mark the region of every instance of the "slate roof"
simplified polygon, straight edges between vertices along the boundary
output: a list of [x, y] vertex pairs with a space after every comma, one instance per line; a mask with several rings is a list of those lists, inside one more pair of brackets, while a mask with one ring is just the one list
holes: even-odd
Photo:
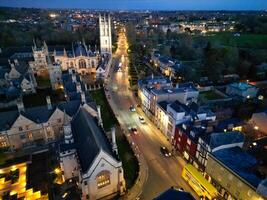
[[211, 149], [213, 149], [220, 146], [229, 144], [238, 143], [244, 142], [244, 135], [241, 133], [237, 131], [233, 131], [231, 132], [213, 133], [203, 137], [202, 139], [209, 145]]
[[114, 153], [111, 148], [111, 145], [108, 140], [103, 130], [98, 126], [97, 125], [97, 120], [90, 115], [84, 108], [80, 108], [80, 109], [77, 114], [74, 118], [71, 123], [75, 142], [77, 146], [77, 151], [81, 166], [81, 168], [84, 173], [87, 172], [94, 160], [97, 156], [101, 150], [102, 150], [111, 156], [115, 159], [118, 160], [118, 158]]
[[244, 151], [239, 147], [231, 147], [233, 148], [228, 148], [216, 151], [217, 152], [212, 153], [212, 155], [220, 161], [226, 166], [256, 188], [258, 185], [262, 180], [254, 173], [252, 169], [257, 166], [257, 160], [252, 156]]
[[78, 42], [74, 44], [73, 49], [74, 53], [76, 57], [81, 56], [88, 56], [85, 45], [80, 42]]
[[158, 105], [165, 111], [167, 111], [167, 107], [169, 103], [166, 101], [160, 101], [162, 102], [158, 102]]
[[[196, 145], [198, 142], [198, 138], [206, 133], [206, 125], [207, 125], [205, 121], [203, 121], [201, 125], [202, 126], [194, 126], [192, 122], [188, 122], [181, 124], [176, 125], [177, 128], [178, 126], [178, 129], [182, 130], [191, 140], [195, 142]], [[195, 133], [192, 136], [191, 132]]]
[[177, 112], [184, 112], [188, 114], [190, 112], [190, 108], [187, 106], [181, 103], [177, 100], [176, 101], [170, 104], [170, 107]]
[[158, 197], [154, 198], [154, 200], [195, 200], [193, 196], [190, 193], [182, 191], [179, 190], [174, 188], [171, 188], [167, 190], [159, 195]]
[[[67, 101], [69, 102], [64, 102], [56, 104], [53, 105], [51, 110], [48, 110], [47, 105], [43, 106], [34, 107], [25, 109], [25, 113], [23, 110], [21, 113], [22, 115], [36, 123], [42, 123], [48, 121], [50, 117], [56, 109], [57, 108], [58, 108], [63, 111], [65, 110], [65, 111], [69, 116], [73, 116], [77, 111], [80, 106], [80, 101]], [[14, 111], [2, 112], [0, 114], [0, 129], [1, 131], [8, 130], [12, 125], [15, 121], [19, 115], [18, 109]]]

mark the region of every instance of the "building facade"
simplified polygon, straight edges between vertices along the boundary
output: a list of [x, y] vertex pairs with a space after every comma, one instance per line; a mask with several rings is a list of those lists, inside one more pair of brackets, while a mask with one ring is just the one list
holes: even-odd
[[233, 147], [226, 149], [222, 149], [216, 152], [210, 154], [208, 159], [206, 168], [206, 172], [211, 178], [211, 182], [216, 185], [219, 190], [220, 194], [226, 199], [255, 200], [263, 200], [267, 196], [263, 196], [257, 192], [257, 188], [263, 180], [256, 175], [253, 170], [257, 164], [256, 159], [252, 156], [246, 153], [239, 147]]
[[100, 126], [98, 126], [92, 115], [83, 108], [81, 108], [73, 119], [71, 123], [65, 123], [64, 128], [64, 142], [60, 147], [60, 154], [61, 168], [64, 173], [63, 174], [65, 180], [74, 178], [78, 178], [78, 185], [82, 192], [81, 199], [99, 199], [111, 195], [122, 194], [125, 189], [125, 181], [124, 181], [122, 164], [117, 155], [117, 148], [115, 136], [115, 129], [113, 128], [111, 132], [112, 136], [111, 144]]

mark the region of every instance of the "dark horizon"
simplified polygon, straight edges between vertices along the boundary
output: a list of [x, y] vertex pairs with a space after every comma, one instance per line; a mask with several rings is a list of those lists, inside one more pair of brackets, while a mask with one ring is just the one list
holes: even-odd
[[37, 1], [27, 0], [2, 0], [0, 3], [1, 8], [2, 7], [34, 8], [49, 9], [64, 9], [105, 10], [110, 10], [114, 11], [118, 10], [129, 11], [144, 11], [148, 10], [153, 11], [267, 11], [267, 0], [214, 0], [213, 1], [207, 0], [168, 0], [168, 2], [161, 0], [100, 0], [96, 1], [76, 0], [75, 2], [71, 2], [63, 0], [41, 0]]

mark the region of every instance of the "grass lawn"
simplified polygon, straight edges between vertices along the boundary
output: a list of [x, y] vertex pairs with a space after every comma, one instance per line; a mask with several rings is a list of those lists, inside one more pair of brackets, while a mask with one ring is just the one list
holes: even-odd
[[101, 111], [104, 128], [106, 131], [110, 131], [110, 127], [116, 126], [116, 137], [120, 159], [121, 159], [124, 171], [124, 175], [126, 183], [126, 188], [131, 188], [133, 185], [137, 177], [139, 169], [139, 167], [137, 159], [134, 154], [125, 136], [120, 129], [118, 125], [117, 119], [115, 117], [109, 105], [105, 96], [103, 88], [102, 90], [90, 91], [90, 94], [93, 99], [97, 104], [101, 106]]
[[51, 86], [50, 79], [48, 76], [47, 78], [45, 77], [36, 76], [36, 80], [38, 87], [45, 87], [50, 88]]
[[207, 36], [206, 37], [207, 39], [213, 43], [218, 43], [222, 45], [229, 46], [236, 46], [242, 48], [254, 48], [261, 49], [259, 48], [265, 49], [267, 48], [265, 44], [267, 44], [267, 35], [265, 34], [257, 34], [241, 33], [241, 35], [236, 37], [235, 38], [234, 33], [228, 32], [223, 32], [219, 33], [214, 33], [213, 35]]
[[117, 124], [117, 121], [108, 103], [103, 89], [99, 89], [101, 90], [90, 91], [90, 95], [97, 104], [101, 106], [101, 112], [104, 128], [105, 131], [110, 131], [111, 127], [112, 127]]
[[37, 93], [36, 94], [32, 94], [24, 96], [23, 95], [23, 100], [25, 107], [30, 107], [46, 105], [47, 104], [46, 100], [46, 96], [50, 96], [52, 103], [57, 103], [65, 100], [64, 93], [63, 91], [53, 91], [50, 89], [37, 89]]
[[204, 96], [205, 99], [210, 100], [214, 100], [224, 98], [222, 96], [213, 91], [204, 91], [206, 92], [201, 92], [200, 95]]

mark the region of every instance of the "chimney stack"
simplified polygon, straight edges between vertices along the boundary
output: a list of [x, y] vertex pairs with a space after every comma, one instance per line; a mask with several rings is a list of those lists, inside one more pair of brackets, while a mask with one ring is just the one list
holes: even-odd
[[52, 110], [52, 105], [50, 96], [46, 96], [46, 98], [47, 106], [48, 110]]
[[17, 100], [17, 106], [19, 113], [23, 111], [25, 111], [24, 104], [23, 105], [23, 100], [21, 98]]
[[118, 151], [116, 142], [115, 127], [112, 127], [111, 129], [112, 143], [112, 150], [116, 152], [117, 155], [118, 153]]
[[98, 118], [98, 126], [99, 124], [102, 128], [103, 126], [103, 124], [101, 114], [101, 108], [98, 104], [97, 108]]

